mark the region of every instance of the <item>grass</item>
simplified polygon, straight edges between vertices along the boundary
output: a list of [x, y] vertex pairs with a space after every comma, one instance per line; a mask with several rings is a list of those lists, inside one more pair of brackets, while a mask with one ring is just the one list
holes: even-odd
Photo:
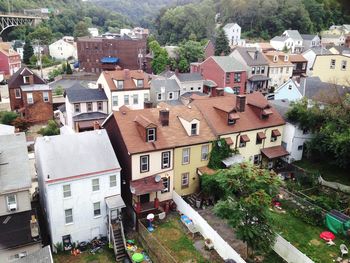
[[56, 254], [53, 254], [53, 259], [55, 263], [86, 263], [90, 262], [107, 263], [115, 263], [115, 259], [113, 250], [108, 248], [106, 245], [101, 252], [94, 255], [89, 252], [89, 249], [76, 256], [71, 255], [70, 252], [64, 253], [64, 252]]
[[[176, 261], [181, 262], [208, 262], [194, 246], [192, 238], [184, 232], [182, 224], [178, 216], [170, 217], [166, 218], [166, 221], [158, 225], [153, 233], [158, 240], [169, 250], [170, 254], [174, 257]], [[211, 260], [210, 262], [217, 262]], [[216, 261], [219, 262], [223, 261]]]
[[272, 250], [271, 252], [264, 257], [264, 259], [263, 263], [285, 263], [286, 261], [282, 259], [279, 255]]
[[320, 173], [323, 179], [329, 181], [341, 183], [350, 186], [350, 176], [348, 176], [348, 172], [345, 170], [338, 167], [334, 165], [332, 165], [326, 162], [320, 162], [312, 161], [307, 159], [303, 159], [300, 161], [298, 161], [294, 163], [296, 165], [310, 172], [311, 173]]
[[297, 248], [317, 263], [324, 263], [331, 262], [339, 256], [340, 252], [339, 245], [343, 243], [348, 247], [350, 247], [349, 241], [344, 238], [340, 236], [336, 236], [336, 239], [333, 241], [337, 244], [334, 246], [328, 246], [324, 241], [319, 238], [319, 234], [324, 231], [328, 231], [326, 227], [320, 227], [312, 226], [295, 217], [288, 212], [284, 214], [281, 213], [271, 212], [271, 216], [273, 219], [276, 232], [280, 234], [284, 238], [291, 243]]

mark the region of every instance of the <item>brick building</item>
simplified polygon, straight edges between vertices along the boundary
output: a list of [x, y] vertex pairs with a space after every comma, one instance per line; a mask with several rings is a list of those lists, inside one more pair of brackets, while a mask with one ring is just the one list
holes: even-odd
[[133, 70], [140, 69], [146, 70], [146, 38], [141, 38], [133, 39], [127, 36], [117, 37], [112, 38], [98, 37], [93, 38], [87, 37], [78, 38], [77, 43], [78, 56], [79, 64], [79, 68], [87, 72], [99, 73], [105, 70], [114, 70], [117, 66]]
[[0, 71], [3, 71], [4, 73], [5, 78], [8, 78], [14, 74], [21, 66], [21, 60], [20, 56], [17, 52], [13, 50], [10, 44], [8, 43], [1, 42], [0, 45]]
[[11, 110], [19, 112], [23, 117], [29, 121], [36, 122], [45, 122], [53, 118], [52, 91], [50, 87], [45, 83], [46, 82], [27, 68], [23, 67], [12, 76], [8, 83], [10, 102]]

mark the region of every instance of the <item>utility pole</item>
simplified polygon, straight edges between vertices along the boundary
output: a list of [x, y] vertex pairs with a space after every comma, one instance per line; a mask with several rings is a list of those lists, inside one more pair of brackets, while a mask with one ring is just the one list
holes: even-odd
[[8, 0], [7, 0], [8, 6], [8, 13], [12, 12], [11, 11], [10, 5], [10, 1]]
[[40, 40], [35, 40], [36, 44], [37, 42], [36, 46], [38, 50], [39, 62], [40, 70], [41, 78], [43, 78], [43, 74], [42, 63], [42, 56], [41, 49]]

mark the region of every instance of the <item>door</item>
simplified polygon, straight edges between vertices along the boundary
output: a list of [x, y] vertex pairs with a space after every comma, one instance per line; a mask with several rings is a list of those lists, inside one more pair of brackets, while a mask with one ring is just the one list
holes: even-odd
[[150, 202], [150, 194], [143, 194], [145, 195], [140, 195], [140, 202], [141, 204]]

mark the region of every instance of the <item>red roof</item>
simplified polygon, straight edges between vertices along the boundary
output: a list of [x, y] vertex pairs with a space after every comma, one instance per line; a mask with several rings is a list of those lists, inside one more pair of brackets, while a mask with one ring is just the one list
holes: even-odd
[[154, 192], [160, 191], [164, 189], [163, 181], [161, 180], [158, 182], [156, 182], [156, 176], [158, 175], [153, 175], [151, 176], [145, 177], [141, 179], [135, 180], [130, 182], [130, 190], [133, 194], [137, 195], [141, 195], [149, 193]]
[[283, 157], [290, 154], [283, 148], [283, 147], [279, 145], [280, 146], [275, 146], [267, 148], [261, 149], [262, 154], [264, 154], [267, 158], [272, 159], [280, 157]]

